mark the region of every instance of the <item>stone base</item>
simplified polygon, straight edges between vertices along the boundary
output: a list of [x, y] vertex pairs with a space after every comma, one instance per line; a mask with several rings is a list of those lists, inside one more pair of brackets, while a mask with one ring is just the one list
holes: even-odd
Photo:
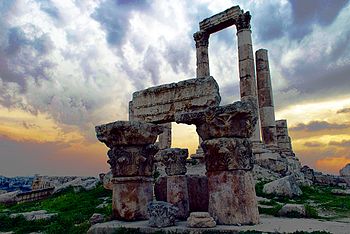
[[176, 175], [172, 176], [168, 176], [167, 179], [167, 202], [171, 203], [172, 204], [179, 209], [179, 210], [176, 217], [182, 220], [186, 220], [189, 215], [189, 197], [187, 184], [187, 180], [185, 175]]
[[241, 224], [255, 224], [259, 223], [259, 214], [255, 191], [254, 182], [251, 172], [240, 170], [234, 171], [225, 171], [207, 172], [208, 179], [209, 199], [209, 212], [216, 222], [218, 224], [236, 225]]
[[153, 179], [149, 177], [142, 177], [117, 177], [112, 179], [113, 187], [112, 207], [113, 213], [113, 219], [120, 220], [130, 221], [139, 220], [143, 220], [148, 219], [147, 206], [148, 203], [153, 200]]

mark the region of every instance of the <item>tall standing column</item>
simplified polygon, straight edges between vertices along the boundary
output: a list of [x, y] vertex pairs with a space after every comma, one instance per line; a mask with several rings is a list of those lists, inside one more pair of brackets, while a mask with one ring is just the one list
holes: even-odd
[[[258, 102], [256, 87], [255, 71], [254, 64], [254, 59], [253, 52], [251, 35], [250, 24], [251, 15], [247, 12], [240, 15], [236, 23], [238, 43], [239, 70], [240, 82], [240, 93], [242, 102], [248, 99], [253, 101], [256, 107], [258, 109]], [[260, 142], [260, 125], [258, 121], [251, 139], [254, 142]], [[258, 113], [257, 109], [256, 111]]]
[[197, 78], [202, 77], [208, 76], [210, 75], [209, 64], [208, 50], [209, 40], [209, 34], [204, 31], [199, 31], [193, 34], [193, 36], [196, 44], [196, 55], [197, 63], [196, 76]]
[[271, 81], [268, 58], [268, 51], [265, 49], [259, 49], [256, 53], [256, 59], [257, 81], [258, 93], [259, 109], [261, 128], [262, 138], [264, 143], [268, 145], [277, 145], [276, 126], [275, 117], [272, 88]]

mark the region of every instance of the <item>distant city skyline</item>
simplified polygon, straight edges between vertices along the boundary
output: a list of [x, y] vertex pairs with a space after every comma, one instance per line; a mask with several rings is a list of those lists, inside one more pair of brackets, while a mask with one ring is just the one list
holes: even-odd
[[[174, 82], [195, 77], [196, 62], [195, 46], [192, 34], [198, 30], [198, 22], [235, 5], [252, 14], [251, 24], [254, 51], [263, 48], [268, 49], [276, 115], [276, 119], [287, 119], [294, 151], [302, 163], [323, 172], [337, 174], [340, 168], [350, 161], [350, 29], [350, 2], [345, 0], [307, 0], [221, 1], [199, 0], [192, 1], [92, 0], [2, 0], [0, 6], [0, 175], [8, 176], [41, 174], [46, 175], [97, 175], [108, 170], [106, 147], [96, 140], [94, 126], [112, 121], [128, 119], [128, 103], [133, 92], [152, 86]], [[210, 71], [220, 86], [221, 104], [227, 104], [239, 100], [239, 86], [236, 30], [234, 26], [210, 36], [209, 49]], [[173, 146], [188, 148], [193, 153], [197, 147], [198, 140], [194, 126], [173, 125]]]

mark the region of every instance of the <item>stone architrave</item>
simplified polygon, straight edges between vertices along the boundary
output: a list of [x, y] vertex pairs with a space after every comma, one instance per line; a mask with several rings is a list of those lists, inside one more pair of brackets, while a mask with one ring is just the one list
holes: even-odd
[[291, 139], [289, 136], [288, 129], [287, 120], [277, 120], [275, 121], [276, 125], [277, 141], [277, 143], [279, 148], [283, 149], [281, 150], [292, 151]]
[[181, 81], [177, 83], [166, 84], [150, 88], [133, 93], [133, 98], [129, 105], [129, 116], [130, 120], [140, 121], [160, 124], [163, 123], [173, 122], [175, 113], [203, 110], [210, 106], [218, 106], [221, 99], [219, 92], [219, 86], [213, 77], [204, 77], [202, 78], [198, 78]]
[[226, 106], [212, 107], [204, 111], [185, 113], [175, 115], [175, 119], [177, 123], [195, 124], [198, 134], [203, 140], [202, 147], [204, 151], [207, 171], [208, 183], [209, 202], [208, 209], [210, 214], [218, 224], [257, 224], [259, 221], [259, 214], [258, 210], [253, 177], [251, 172], [253, 165], [251, 143], [249, 139], [253, 134], [257, 120], [256, 104], [249, 99], [247, 101], [234, 103]]
[[153, 167], [153, 156], [157, 153], [158, 149], [154, 144], [159, 134], [163, 132], [163, 127], [155, 124], [132, 121], [118, 121], [94, 127], [98, 140], [106, 144], [110, 149], [107, 154], [109, 158], [108, 162], [111, 166], [111, 171], [113, 175], [112, 182], [113, 192], [112, 201], [113, 219], [130, 221], [135, 220], [143, 220], [148, 218], [147, 211], [147, 205], [153, 198], [153, 181], [152, 177]]
[[275, 115], [273, 97], [271, 81], [269, 66], [268, 57], [268, 51], [265, 49], [259, 49], [256, 53], [256, 62], [257, 78], [258, 94], [259, 108], [261, 127], [262, 138], [264, 143], [268, 145], [277, 145], [276, 125], [275, 120]]
[[[248, 10], [248, 12], [240, 14], [236, 22], [238, 45], [239, 72], [240, 82], [240, 92], [241, 100], [243, 101], [248, 98], [255, 102], [258, 111], [258, 103], [256, 83], [254, 61], [254, 59], [252, 42], [250, 26], [251, 15]], [[260, 125], [258, 121], [257, 123], [252, 137], [252, 141], [259, 142], [260, 140]]]

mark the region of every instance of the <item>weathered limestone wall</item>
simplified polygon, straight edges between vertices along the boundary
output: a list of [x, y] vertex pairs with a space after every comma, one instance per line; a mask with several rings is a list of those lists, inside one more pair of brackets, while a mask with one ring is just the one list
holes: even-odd
[[292, 151], [291, 138], [289, 137], [288, 130], [287, 120], [277, 120], [276, 123], [277, 141], [278, 147], [285, 150]]
[[264, 143], [268, 145], [277, 145], [276, 127], [274, 106], [272, 89], [268, 58], [268, 51], [265, 49], [259, 49], [256, 53], [256, 62], [257, 78], [258, 94], [259, 108], [261, 127], [262, 138]]
[[211, 77], [205, 77], [201, 78], [191, 79], [174, 83], [158, 86], [135, 92], [129, 106], [129, 119], [132, 120], [142, 121], [156, 123], [166, 123], [175, 121], [173, 114], [190, 111], [197, 111], [205, 109], [209, 106], [215, 106], [219, 105], [221, 98], [219, 94], [219, 87], [216, 81]]

